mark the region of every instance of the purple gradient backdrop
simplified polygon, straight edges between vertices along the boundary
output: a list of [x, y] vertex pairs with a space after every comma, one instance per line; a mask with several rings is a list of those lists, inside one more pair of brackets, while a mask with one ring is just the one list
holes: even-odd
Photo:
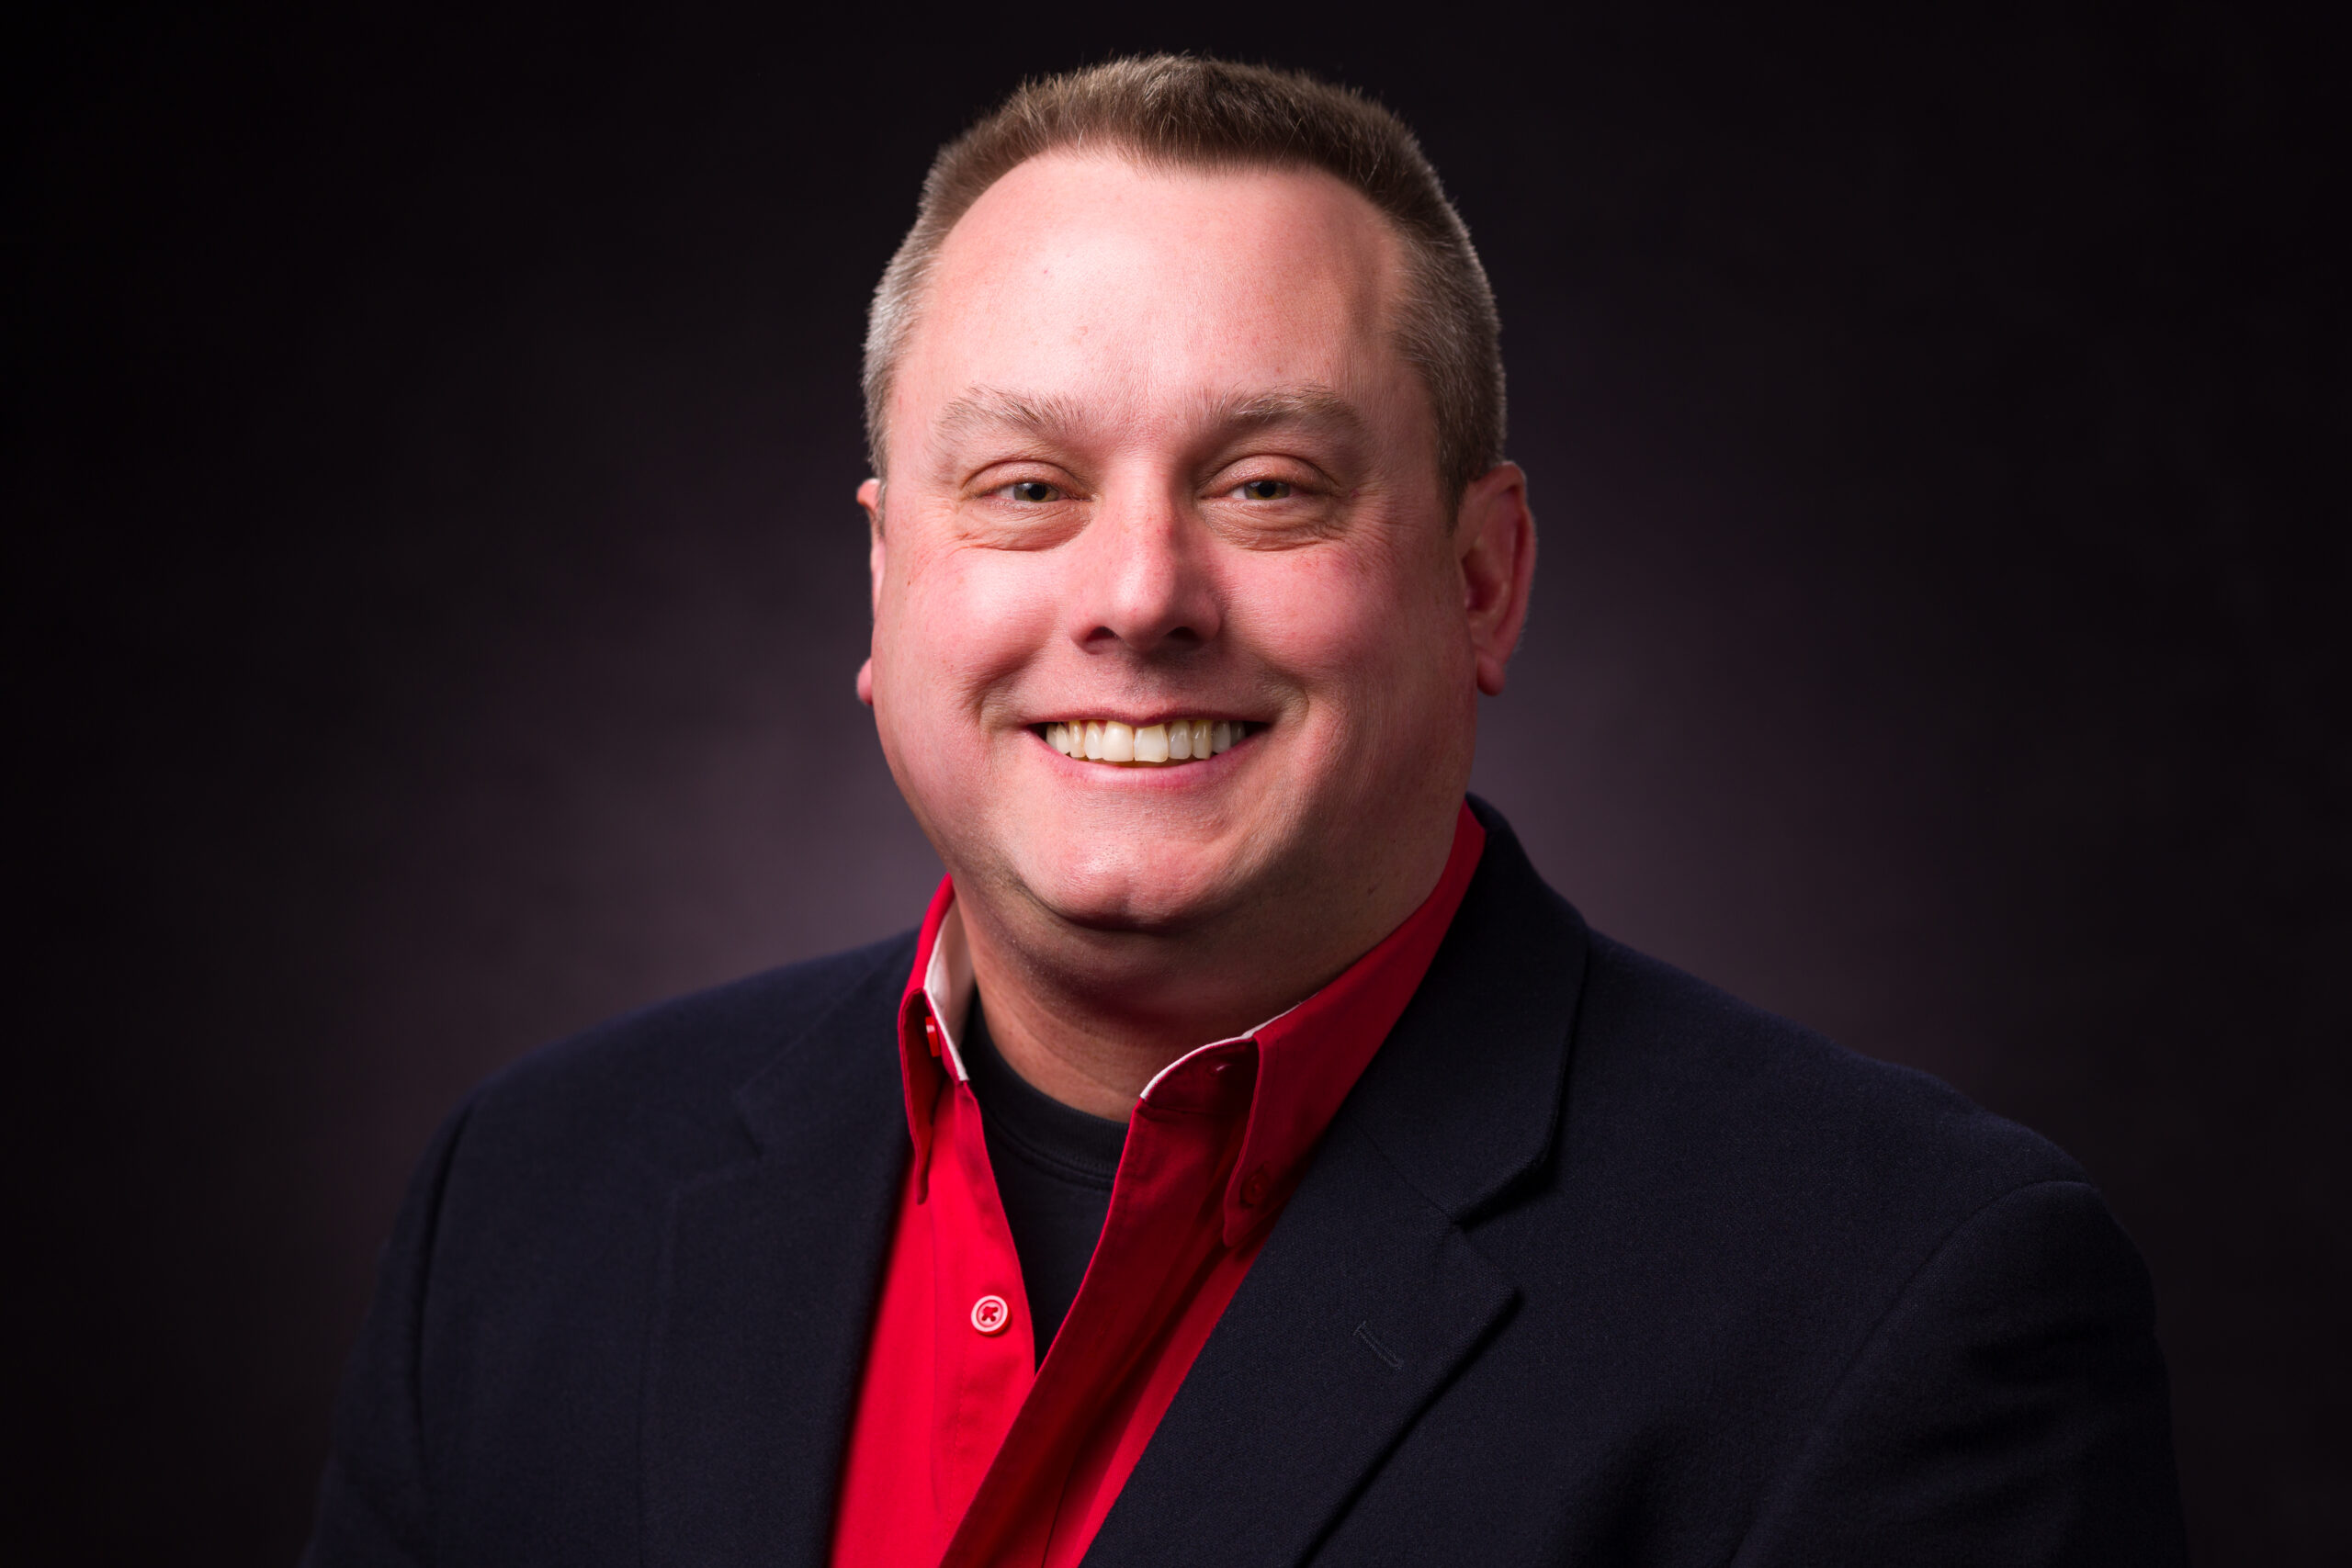
[[40, 18], [16, 51], [6, 485], [31, 811], [11, 853], [36, 929], [13, 1040], [35, 1330], [16, 1339], [7, 1403], [36, 1438], [6, 1529], [54, 1562], [286, 1561], [300, 1545], [334, 1382], [408, 1165], [454, 1100], [499, 1064], [621, 1009], [910, 924], [935, 876], [850, 691], [865, 624], [854, 376], [864, 297], [905, 221], [929, 150], [1021, 75], [1137, 46], [1188, 46], [1315, 66], [1377, 92], [1419, 125], [1486, 253], [1504, 309], [1515, 436], [1544, 532], [1533, 622], [1506, 697], [1487, 705], [1476, 786], [1512, 818], [1542, 870], [1604, 929], [1871, 1054], [1920, 1066], [2051, 1134], [2087, 1162], [2155, 1270], [2194, 1537], [2205, 1563], [2324, 1563], [2352, 1551], [2346, 1208], [2347, 847], [2345, 259], [2325, 145], [2334, 45], [2190, 5], [2140, 22], [2028, 10], [1879, 28], [1662, 10], [1372, 39], [1308, 20], [892, 38], [857, 53], [786, 28], [571, 23]]

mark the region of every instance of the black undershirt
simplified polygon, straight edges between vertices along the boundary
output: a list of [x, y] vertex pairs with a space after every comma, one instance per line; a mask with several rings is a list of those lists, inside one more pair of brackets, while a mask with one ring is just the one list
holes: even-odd
[[1037, 1359], [1041, 1360], [1073, 1302], [1102, 1232], [1127, 1129], [1125, 1122], [1095, 1116], [1063, 1104], [1033, 1087], [1001, 1058], [989, 1035], [978, 997], [974, 996], [960, 1055], [981, 1111], [989, 1157], [1017, 1253], [1032, 1314]]

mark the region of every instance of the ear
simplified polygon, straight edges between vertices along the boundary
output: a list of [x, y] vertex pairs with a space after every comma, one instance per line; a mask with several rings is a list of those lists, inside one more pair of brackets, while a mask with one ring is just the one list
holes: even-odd
[[[880, 479], [870, 477], [858, 487], [855, 497], [866, 515], [869, 526], [870, 614], [878, 618], [880, 599], [887, 569], [887, 547], [883, 518], [883, 487]], [[873, 705], [873, 662], [870, 645], [868, 657], [857, 672], [855, 687], [858, 699], [870, 708]]]
[[1503, 463], [1473, 481], [1464, 492], [1456, 520], [1454, 543], [1463, 582], [1467, 628], [1475, 658], [1478, 688], [1488, 696], [1503, 692], [1508, 662], [1524, 626], [1536, 553], [1536, 530], [1528, 504], [1526, 475], [1515, 463]]

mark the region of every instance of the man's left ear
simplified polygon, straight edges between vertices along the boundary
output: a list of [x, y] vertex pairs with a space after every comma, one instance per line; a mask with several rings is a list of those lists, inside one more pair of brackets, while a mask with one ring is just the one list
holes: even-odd
[[1536, 553], [1536, 528], [1528, 504], [1526, 475], [1516, 464], [1506, 461], [1474, 480], [1464, 491], [1455, 522], [1454, 543], [1462, 576], [1467, 627], [1476, 661], [1478, 688], [1488, 696], [1503, 692], [1508, 662], [1524, 626]]

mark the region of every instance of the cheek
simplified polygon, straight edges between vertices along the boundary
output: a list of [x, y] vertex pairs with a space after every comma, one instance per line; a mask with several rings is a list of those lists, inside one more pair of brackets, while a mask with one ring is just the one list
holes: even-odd
[[946, 548], [917, 552], [884, 593], [876, 638], [885, 656], [876, 671], [877, 698], [920, 722], [945, 721], [978, 711], [1000, 682], [1035, 657], [1050, 635], [1054, 605], [1043, 557]]
[[1444, 682], [1454, 662], [1442, 615], [1444, 602], [1431, 563], [1390, 551], [1341, 552], [1301, 551], [1282, 559], [1283, 570], [1263, 573], [1251, 591], [1253, 638], [1272, 663], [1289, 671], [1315, 696], [1361, 713], [1409, 708], [1433, 682]]

